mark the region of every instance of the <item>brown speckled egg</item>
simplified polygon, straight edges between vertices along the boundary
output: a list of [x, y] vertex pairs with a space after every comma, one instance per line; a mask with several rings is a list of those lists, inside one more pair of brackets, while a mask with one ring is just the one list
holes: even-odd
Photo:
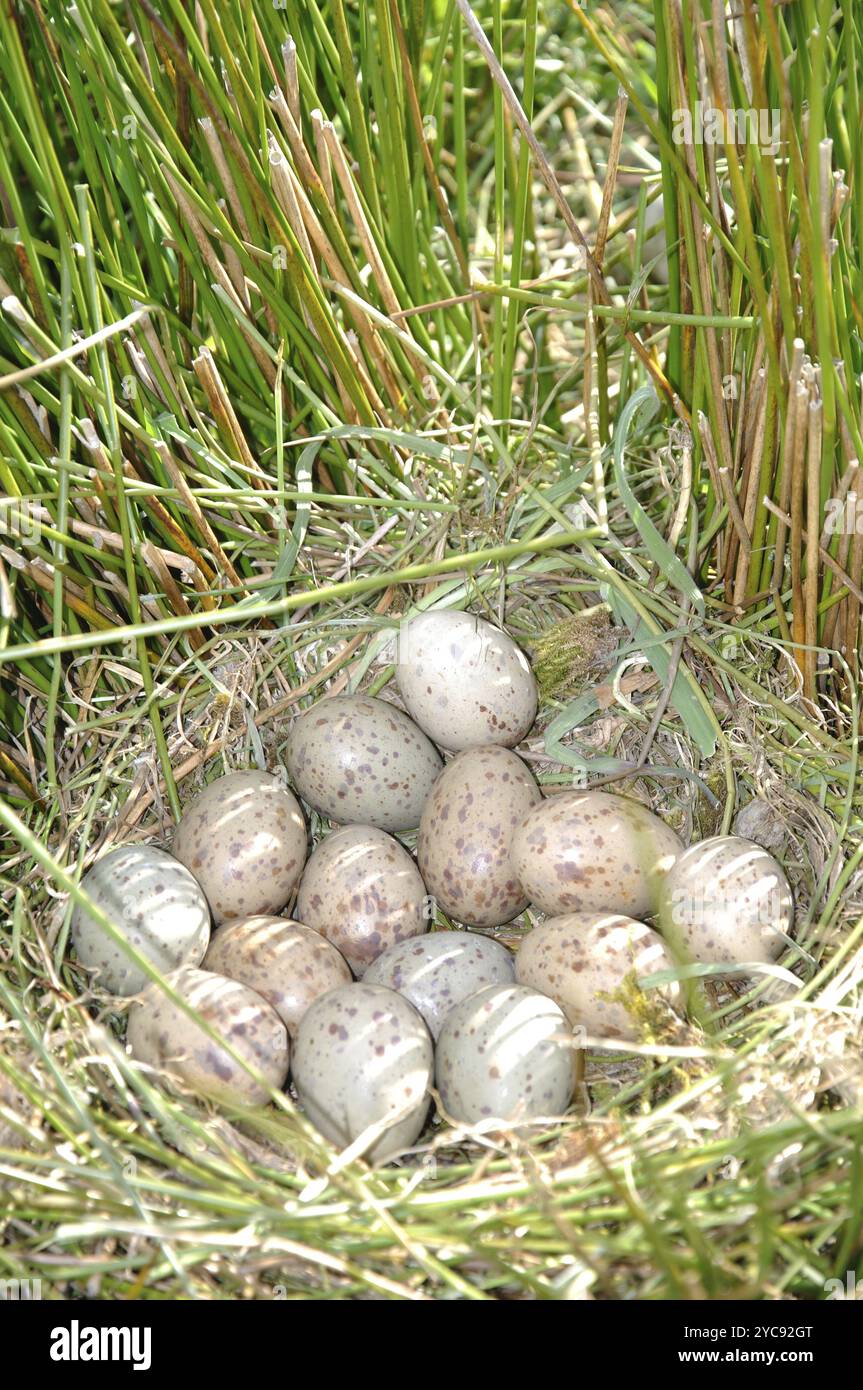
[[481, 745], [516, 746], [533, 726], [537, 705], [537, 686], [527, 658], [506, 633], [485, 620], [468, 613], [438, 610], [417, 615], [403, 623], [399, 630], [396, 681], [404, 703], [421, 728], [439, 745], [453, 751]]
[[359, 695], [324, 698], [300, 715], [292, 725], [286, 749], [286, 762], [292, 781], [301, 796], [313, 809], [337, 822], [365, 824], [392, 831], [416, 829], [425, 799], [442, 767], [440, 755], [408, 715], [387, 701]]
[[307, 838], [305, 823], [297, 800], [278, 778], [262, 771], [228, 773], [209, 784], [185, 809], [174, 836], [173, 852], [191, 871], [205, 892], [216, 924], [243, 916], [277, 913], [286, 905], [299, 879], [306, 856]]
[[449, 762], [435, 784], [423, 810], [417, 845], [418, 864], [428, 889], [446, 914], [461, 923], [479, 926], [497, 925], [510, 921], [526, 907], [529, 899], [514, 868], [511, 850], [514, 831], [530, 808], [540, 802], [541, 792], [524, 762], [508, 749], [492, 746], [462, 750]]
[[[521, 942], [516, 958], [516, 980], [549, 996], [563, 1009], [572, 1025], [582, 1025], [590, 1035], [638, 1041], [642, 1027], [637, 1015], [629, 1006], [636, 980], [674, 967], [674, 961], [660, 935], [644, 924], [614, 913], [584, 913], [552, 917], [533, 929]], [[680, 1003], [680, 987], [674, 982], [644, 996], [646, 1008], [658, 993], [673, 1007]]]
[[571, 1100], [574, 1083], [574, 1050], [571, 1030], [561, 1010], [548, 998], [533, 989], [515, 984], [488, 986], [455, 1006], [445, 1019], [436, 1050], [436, 1086], [447, 1114], [459, 1122], [471, 1124], [492, 1118], [508, 1122], [563, 1115]]
[[781, 866], [766, 850], [752, 841], [735, 836], [719, 836], [692, 845], [677, 860], [661, 885], [659, 919], [662, 931], [679, 956], [686, 961], [728, 965], [775, 962], [783, 952], [793, 922], [794, 908], [792, 891]]
[[320, 933], [339, 950], [359, 977], [374, 960], [393, 943], [422, 934], [429, 926], [425, 885], [410, 855], [395, 839], [374, 826], [347, 826], [322, 839], [313, 853], [302, 876], [295, 910], [297, 918]]
[[344, 1148], [376, 1125], [364, 1157], [379, 1162], [412, 1145], [420, 1134], [428, 1109], [433, 1063], [432, 1041], [421, 1017], [407, 1000], [388, 988], [360, 983], [334, 990], [314, 1002], [302, 1019], [294, 1053], [293, 1077], [300, 1100], [311, 1122], [333, 1143]]
[[[193, 1090], [230, 1106], [259, 1105], [268, 1101], [268, 1091], [155, 985], [150, 984], [133, 1006], [126, 1035], [134, 1059], [169, 1073]], [[209, 972], [185, 967], [166, 975], [167, 983], [276, 1090], [284, 1086], [289, 1071], [290, 1047], [286, 1027], [270, 1004], [247, 986]]]
[[488, 985], [512, 983], [514, 978], [514, 960], [509, 951], [497, 941], [471, 932], [455, 930], [439, 932], [397, 943], [381, 955], [369, 968], [364, 978], [365, 982], [383, 985], [397, 991], [409, 1000], [423, 1017], [434, 1039], [438, 1039], [445, 1016], [456, 1004]]
[[553, 795], [528, 812], [515, 832], [512, 843], [512, 864], [529, 900], [544, 913], [608, 911], [639, 918], [655, 910], [659, 883], [683, 847], [678, 835], [638, 801], [598, 790]]
[[[196, 966], [202, 961], [210, 936], [210, 911], [202, 889], [188, 869], [169, 853], [149, 845], [127, 845], [114, 848], [98, 859], [82, 878], [81, 886], [124, 937], [162, 973], [186, 964]], [[97, 920], [76, 903], [71, 920], [71, 936], [80, 963], [94, 971], [94, 983], [116, 995], [131, 996], [145, 987], [149, 978], [107, 934]]]
[[307, 1008], [320, 995], [351, 981], [351, 971], [341, 953], [314, 929], [290, 919], [271, 916], [256, 916], [228, 922], [215, 933], [203, 962], [203, 968], [237, 981], [253, 989], [271, 1004], [286, 1025], [291, 1039], [295, 1038], [300, 1021]]

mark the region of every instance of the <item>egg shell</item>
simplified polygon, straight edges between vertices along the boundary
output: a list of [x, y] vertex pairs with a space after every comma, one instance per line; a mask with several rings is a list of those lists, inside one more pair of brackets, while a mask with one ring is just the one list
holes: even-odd
[[537, 713], [537, 685], [526, 656], [505, 632], [485, 620], [468, 613], [453, 611], [424, 612], [403, 622], [399, 630], [396, 681], [404, 703], [421, 728], [441, 747], [454, 751], [481, 745], [515, 746], [529, 733]]
[[[175, 1076], [191, 1090], [231, 1106], [266, 1104], [269, 1093], [154, 983], [147, 988], [133, 1006], [128, 1025], [127, 1038], [134, 1059]], [[244, 985], [207, 971], [184, 967], [165, 976], [168, 983], [231, 1046], [276, 1089], [282, 1088], [288, 1078], [290, 1046], [286, 1027], [268, 1001]]]
[[216, 924], [243, 916], [278, 913], [287, 904], [300, 876], [307, 852], [307, 831], [298, 801], [277, 777], [263, 771], [232, 772], [213, 781], [186, 807], [174, 836], [173, 853], [195, 876], [205, 892]]
[[635, 800], [599, 791], [585, 791], [552, 796], [528, 812], [512, 836], [512, 865], [531, 902], [545, 914], [605, 911], [638, 917], [650, 914], [656, 907], [659, 883], [683, 848], [681, 840], [659, 817]]
[[438, 1039], [445, 1017], [456, 1004], [488, 985], [512, 983], [514, 979], [514, 960], [509, 951], [496, 940], [466, 931], [442, 931], [394, 944], [369, 967], [364, 977], [365, 982], [383, 985], [397, 991], [409, 1000], [422, 1016], [434, 1039]]
[[394, 943], [420, 935], [429, 928], [425, 886], [413, 859], [399, 842], [385, 832], [373, 826], [347, 826], [323, 838], [309, 860], [300, 883], [296, 907], [296, 917], [322, 935], [338, 949], [358, 976], [362, 976], [373, 960]]
[[659, 926], [677, 954], [686, 961], [734, 966], [743, 963], [774, 963], [782, 954], [793, 923], [794, 907], [792, 891], [781, 865], [761, 845], [738, 836], [718, 836], [696, 843], [680, 855], [660, 887]]
[[418, 824], [423, 804], [443, 765], [439, 753], [407, 714], [387, 701], [360, 695], [325, 698], [304, 712], [292, 724], [286, 748], [286, 762], [292, 782], [305, 801], [319, 813], [340, 824], [359, 823], [390, 831], [414, 830]]
[[[591, 1036], [637, 1041], [643, 1032], [639, 1018], [618, 995], [627, 996], [627, 986], [636, 979], [674, 968], [675, 962], [661, 936], [647, 925], [615, 913], [574, 913], [547, 919], [522, 940], [516, 958], [516, 980], [549, 996], [560, 1006], [573, 1026], [582, 1025]], [[645, 995], [645, 1003], [659, 995], [673, 1007], [679, 1006], [682, 993], [675, 982]]]
[[541, 993], [519, 984], [492, 984], [454, 1006], [445, 1019], [436, 1051], [436, 1085], [446, 1112], [454, 1119], [470, 1125], [491, 1118], [509, 1122], [562, 1115], [570, 1103], [574, 1085], [574, 1050], [571, 1030], [560, 1008]]
[[428, 797], [421, 820], [417, 844], [417, 859], [424, 882], [442, 910], [457, 922], [478, 926], [494, 926], [510, 921], [527, 906], [528, 898], [514, 870], [511, 853], [513, 834], [529, 808], [540, 802], [541, 792], [526, 765], [509, 749], [494, 746], [462, 750], [446, 765]]
[[393, 990], [363, 982], [332, 991], [316, 1000], [302, 1019], [294, 1052], [293, 1076], [299, 1098], [310, 1120], [331, 1143], [343, 1148], [360, 1137], [372, 1124], [384, 1127], [364, 1153], [372, 1161], [381, 1161], [412, 1145], [420, 1134], [428, 1109], [433, 1067], [433, 1047], [427, 1027], [413, 1005]]
[[[162, 973], [186, 964], [196, 966], [202, 961], [210, 936], [210, 911], [203, 891], [190, 871], [168, 852], [150, 845], [129, 845], [116, 847], [99, 858], [81, 879], [81, 887], [105, 913], [126, 939]], [[87, 911], [76, 903], [71, 920], [71, 936], [80, 964], [94, 971], [93, 983], [116, 995], [127, 997], [146, 987], [150, 979], [122, 950]]]
[[340, 952], [315, 930], [291, 919], [272, 916], [256, 916], [236, 920], [220, 927], [213, 937], [203, 963], [205, 969], [242, 983], [254, 990], [270, 1003], [287, 1027], [291, 1039], [295, 1038], [301, 1017], [316, 997], [353, 980], [350, 969]]

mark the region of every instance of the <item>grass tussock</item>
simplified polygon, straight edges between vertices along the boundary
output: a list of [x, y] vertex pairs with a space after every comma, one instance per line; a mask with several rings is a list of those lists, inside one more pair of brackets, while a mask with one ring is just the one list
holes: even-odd
[[[743, 6], [722, 25], [663, 2], [625, 9], [419, 3], [199, 3], [9, 4], [0, 18], [0, 481], [7, 497], [0, 540], [0, 1279], [40, 1279], [45, 1298], [824, 1298], [826, 1281], [862, 1270], [863, 886], [858, 753], [859, 536], [825, 530], [831, 497], [851, 495], [860, 448], [860, 23], [851, 5]], [[325, 692], [389, 690], [391, 627], [403, 613], [433, 603], [469, 608], [504, 623], [532, 655], [543, 692], [539, 722], [522, 751], [546, 787], [607, 784], [645, 799], [687, 838], [740, 829], [781, 857], [796, 892], [796, 934], [777, 974], [746, 982], [696, 978], [686, 1024], [643, 995], [644, 1041], [632, 1050], [591, 1049], [572, 1117], [509, 1134], [430, 1127], [417, 1151], [378, 1171], [333, 1155], [290, 1104], [228, 1116], [132, 1067], [123, 1049], [124, 1011], [94, 991], [66, 948], [80, 874], [105, 847], [128, 839], [167, 843], [181, 804], [206, 780], [234, 767], [277, 767], [292, 714]], [[724, 100], [781, 111], [779, 153], [742, 141], [679, 148], [671, 138], [675, 108]], [[648, 205], [662, 192], [661, 245], [649, 242]], [[530, 916], [499, 933], [514, 945]]]

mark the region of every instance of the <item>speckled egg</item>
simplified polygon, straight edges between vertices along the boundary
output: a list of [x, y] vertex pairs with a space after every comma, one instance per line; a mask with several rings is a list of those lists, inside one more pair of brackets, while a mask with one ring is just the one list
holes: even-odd
[[694, 844], [679, 857], [661, 885], [659, 922], [664, 935], [683, 960], [728, 965], [775, 962], [784, 951], [794, 916], [793, 893], [782, 868], [772, 855], [755, 842], [736, 836], [719, 836]]
[[490, 1118], [513, 1122], [564, 1114], [570, 1102], [574, 1085], [574, 1050], [571, 1029], [558, 1005], [534, 989], [513, 985], [490, 985], [456, 1005], [446, 1016], [437, 1046], [435, 1080], [445, 1110], [454, 1120], [471, 1124]]
[[481, 745], [516, 746], [533, 726], [537, 705], [537, 686], [526, 656], [505, 632], [485, 620], [468, 613], [453, 611], [435, 611], [420, 614], [404, 622], [399, 630], [396, 679], [404, 703], [421, 728], [440, 746], [453, 751]]
[[340, 824], [359, 823], [391, 831], [414, 830], [418, 824], [423, 804], [442, 766], [441, 756], [409, 716], [388, 701], [359, 695], [324, 698], [302, 713], [291, 726], [285, 757], [291, 779], [301, 796], [314, 810]]
[[509, 951], [496, 940], [466, 931], [443, 931], [395, 944], [383, 953], [369, 968], [364, 978], [366, 983], [380, 984], [395, 990], [408, 999], [421, 1014], [434, 1039], [438, 1039], [445, 1017], [455, 1005], [488, 985], [512, 983], [514, 979], [514, 960]]
[[[153, 983], [132, 1007], [126, 1039], [136, 1060], [172, 1075], [190, 1089], [230, 1106], [261, 1105], [269, 1099], [268, 1091]], [[247, 986], [209, 972], [185, 967], [166, 976], [167, 982], [227, 1043], [275, 1089], [283, 1088], [289, 1071], [290, 1047], [286, 1027], [268, 1002]]]
[[[99, 858], [83, 877], [80, 885], [137, 950], [163, 973], [185, 964], [197, 966], [202, 960], [210, 938], [210, 912], [202, 889], [188, 869], [169, 853], [149, 845], [127, 845], [114, 848]], [[93, 982], [113, 994], [127, 997], [143, 989], [150, 978], [130, 960], [90, 914], [76, 904], [71, 919], [71, 935], [80, 964], [94, 971]]]
[[385, 1160], [413, 1144], [421, 1132], [428, 1109], [433, 1066], [433, 1050], [430, 1035], [420, 1015], [402, 995], [381, 986], [363, 983], [339, 988], [314, 1001], [301, 1022], [294, 1053], [293, 1076], [299, 1098], [310, 1120], [331, 1143], [344, 1148], [374, 1126], [377, 1130], [363, 1154], [371, 1161]]
[[286, 905], [298, 881], [306, 856], [307, 832], [297, 799], [276, 777], [262, 771], [232, 772], [213, 781], [186, 807], [174, 835], [174, 855], [189, 868], [203, 888], [217, 925], [233, 918], [278, 912]]
[[549, 996], [562, 1008], [573, 1026], [581, 1025], [592, 1035], [631, 1041], [640, 1039], [642, 1028], [639, 1011], [650, 1009], [658, 995], [673, 1007], [680, 1005], [681, 992], [676, 982], [642, 994], [635, 981], [674, 967], [674, 961], [660, 935], [644, 924], [618, 914], [584, 912], [550, 918], [532, 930], [521, 942], [516, 958], [516, 980]]
[[447, 915], [461, 923], [479, 926], [499, 925], [511, 920], [528, 905], [528, 897], [515, 870], [511, 851], [514, 832], [530, 808], [540, 803], [541, 793], [532, 775], [521, 759], [508, 749], [492, 746], [461, 751], [449, 762], [435, 784], [423, 810], [417, 845], [418, 863], [427, 888]]
[[683, 848], [680, 838], [661, 819], [636, 800], [599, 791], [556, 794], [529, 811], [513, 835], [511, 858], [514, 870], [531, 902], [544, 913], [608, 911], [639, 918], [655, 910], [659, 883]]
[[351, 971], [341, 953], [314, 929], [290, 919], [271, 916], [259, 916], [235, 920], [219, 928], [213, 937], [203, 963], [205, 969], [237, 981], [256, 991], [271, 1004], [287, 1027], [291, 1039], [295, 1038], [301, 1018], [314, 999], [330, 990], [351, 982]]
[[346, 826], [325, 837], [311, 855], [301, 880], [295, 911], [297, 918], [327, 938], [341, 953], [359, 977], [381, 953], [396, 942], [415, 937], [427, 930], [431, 914], [426, 909], [426, 887], [410, 855], [394, 838], [374, 826]]

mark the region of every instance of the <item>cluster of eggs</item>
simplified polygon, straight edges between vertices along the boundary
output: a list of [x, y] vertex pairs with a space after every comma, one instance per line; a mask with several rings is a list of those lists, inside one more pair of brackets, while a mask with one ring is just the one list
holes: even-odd
[[[406, 712], [387, 701], [362, 695], [323, 698], [294, 719], [284, 758], [295, 795], [276, 775], [240, 771], [217, 778], [185, 808], [170, 853], [151, 846], [120, 846], [96, 861], [82, 885], [138, 957], [137, 961], [80, 905], [73, 910], [72, 935], [79, 960], [103, 988], [133, 1000], [127, 1036], [133, 1057], [228, 1105], [262, 1103], [291, 1076], [305, 1113], [327, 1138], [343, 1147], [365, 1135], [367, 1155], [379, 1161], [411, 1145], [423, 1129], [434, 1084], [446, 1116], [463, 1123], [562, 1115], [573, 1097], [576, 1026], [599, 1038], [636, 1039], [640, 1028], [626, 984], [690, 960], [734, 966], [777, 958], [792, 918], [791, 894], [780, 866], [757, 844], [724, 836], [685, 849], [675, 832], [638, 801], [600, 791], [572, 791], [544, 797], [526, 763], [513, 750], [534, 725], [538, 691], [527, 658], [504, 632], [470, 614], [436, 611], [408, 620], [400, 631], [396, 680]], [[530, 903], [542, 920], [523, 936], [516, 955], [483, 931], [513, 921]], [[310, 852], [302, 802], [337, 825]], [[395, 836], [418, 828], [416, 861]], [[430, 932], [438, 908], [458, 927]], [[674, 981], [659, 990], [673, 1008], [681, 1001]], [[143, 962], [158, 969], [170, 988], [151, 982]]]

